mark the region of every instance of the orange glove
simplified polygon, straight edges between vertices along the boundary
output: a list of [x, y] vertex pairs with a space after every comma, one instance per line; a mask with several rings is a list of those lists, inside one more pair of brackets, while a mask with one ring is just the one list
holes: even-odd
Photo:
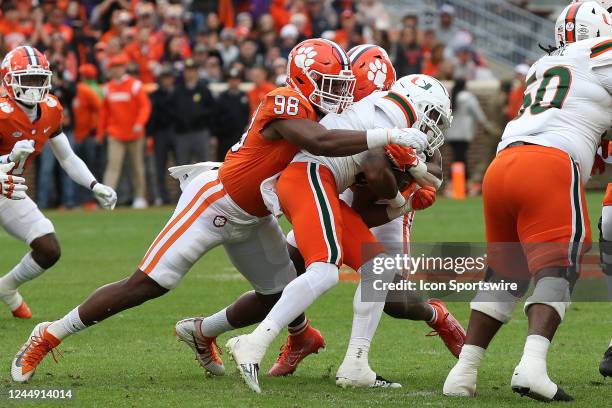
[[416, 190], [411, 197], [412, 208], [415, 210], [422, 210], [427, 208], [433, 205], [436, 199], [436, 188], [429, 186], [425, 186]]
[[385, 146], [385, 151], [388, 157], [396, 168], [400, 169], [402, 171], [407, 171], [411, 167], [415, 166], [419, 160], [416, 153], [412, 147], [405, 147], [398, 145], [393, 144]]
[[604, 160], [608, 158], [612, 153], [612, 143], [608, 140], [602, 140], [600, 145], [601, 151], [601, 155], [598, 153], [596, 153], [594, 163], [591, 171], [591, 175], [604, 174], [606, 167], [606, 163]]

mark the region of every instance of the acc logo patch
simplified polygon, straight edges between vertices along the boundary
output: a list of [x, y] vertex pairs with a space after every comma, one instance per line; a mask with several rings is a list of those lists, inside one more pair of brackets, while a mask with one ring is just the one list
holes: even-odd
[[52, 108], [57, 106], [57, 100], [49, 96], [47, 96], [46, 101], [47, 105]]
[[223, 216], [215, 216], [215, 217], [213, 220], [213, 225], [216, 227], [220, 228], [226, 225], [227, 221], [227, 218]]

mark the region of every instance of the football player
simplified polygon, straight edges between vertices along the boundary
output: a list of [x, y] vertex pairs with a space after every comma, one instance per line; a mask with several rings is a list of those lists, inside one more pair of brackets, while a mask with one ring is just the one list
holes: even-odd
[[488, 247], [487, 281], [513, 280], [518, 284], [515, 292], [480, 290], [471, 303], [472, 310], [466, 340], [458, 361], [446, 378], [443, 389], [444, 395], [471, 396], [475, 394], [478, 367], [490, 342], [502, 325], [509, 320], [516, 305], [525, 292], [531, 279], [535, 281], [534, 293], [526, 300], [524, 308], [529, 324], [523, 355], [512, 376], [511, 385], [513, 391], [542, 401], [571, 400], [570, 396], [548, 377], [546, 360], [550, 343], [570, 304], [570, 293], [577, 278], [581, 255], [590, 247], [591, 234], [583, 186], [590, 176], [596, 150], [602, 135], [612, 124], [612, 30], [610, 14], [595, 1], [571, 3], [562, 12], [555, 25], [556, 47], [530, 67], [527, 77], [524, 103], [517, 117], [507, 125], [498, 148], [498, 154], [488, 168], [483, 185], [484, 214]]
[[[291, 164], [282, 172], [275, 186], [281, 211], [293, 225], [296, 242], [305, 263], [306, 271], [289, 284], [262, 323], [250, 334], [229, 339], [227, 345], [247, 385], [256, 392], [260, 392], [257, 373], [261, 359], [269, 345], [283, 327], [306, 309], [317, 298], [338, 282], [338, 267], [344, 263], [357, 270], [366, 262], [371, 264], [379, 256], [384, 256], [385, 249], [376, 239], [358, 214], [339, 198], [339, 194], [355, 183], [357, 174], [363, 173], [369, 187], [377, 197], [388, 199], [393, 218], [402, 215], [410, 208], [410, 204], [399, 190], [394, 174], [383, 151], [372, 151], [341, 158], [316, 156], [308, 152], [299, 152]], [[434, 78], [412, 78], [431, 95], [426, 111], [417, 111], [407, 95], [391, 92], [366, 98], [342, 113], [328, 115], [320, 122], [328, 128], [371, 129], [397, 126], [401, 128], [416, 126], [430, 133], [427, 149], [433, 152], [443, 141], [442, 131], [451, 121], [450, 102], [446, 89]], [[359, 353], [364, 356], [378, 324], [385, 302], [363, 302], [359, 291], [355, 296], [355, 315], [352, 338], [360, 340], [349, 346], [348, 354], [354, 357]], [[339, 382], [346, 378], [347, 385], [376, 386], [377, 374], [367, 366], [359, 365], [359, 377], [343, 365], [338, 372]], [[428, 168], [414, 156], [413, 166], [426, 174]], [[372, 249], [371, 253], [362, 253], [362, 244]], [[390, 382], [379, 378], [385, 385]]]
[[[208, 373], [214, 374], [206, 368], [211, 362], [204, 337], [215, 338], [219, 335], [239, 327], [261, 321], [267, 312], [252, 307], [257, 303], [257, 295], [253, 291], [244, 294], [231, 305], [208, 317], [198, 317], [179, 321], [176, 325], [176, 332], [180, 339], [189, 344], [197, 338], [202, 346], [196, 352], [197, 359]], [[353, 73], [356, 78], [354, 97], [357, 102], [378, 90], [388, 90], [395, 81], [395, 71], [386, 52], [376, 45], [364, 44], [353, 48], [348, 52]], [[438, 332], [453, 354], [458, 356], [465, 334], [462, 328], [440, 301], [420, 302], [412, 298], [410, 302], [390, 302], [385, 305], [385, 312], [396, 318], [427, 321], [437, 334]], [[281, 376], [293, 373], [301, 361], [310, 354], [315, 353], [325, 344], [319, 331], [310, 326], [309, 322], [302, 313], [289, 326], [289, 335], [276, 362], [267, 374], [273, 376]], [[379, 227], [372, 228], [372, 232], [378, 240], [387, 246], [391, 243], [400, 243], [399, 253], [408, 250], [410, 230], [413, 218], [413, 211], [407, 213]], [[289, 252], [299, 275], [304, 272], [304, 263], [295, 243], [294, 235], [291, 231], [288, 237]], [[362, 208], [371, 207], [377, 199], [367, 192], [368, 188], [359, 188], [358, 200], [353, 205]], [[388, 385], [392, 382], [375, 381], [375, 376], [367, 381], [353, 381], [353, 385]], [[241, 326], [232, 326], [227, 323], [227, 314], [242, 315]], [[353, 200], [352, 190], [346, 190], [342, 198], [350, 205]], [[413, 87], [408, 93], [414, 94], [423, 90], [415, 88], [408, 77], [404, 82]], [[192, 321], [197, 321], [196, 326], [200, 329], [195, 332], [189, 329], [192, 325]], [[388, 110], [399, 109], [398, 105], [390, 104]], [[386, 248], [390, 252], [397, 252], [397, 248]], [[353, 109], [358, 110], [360, 105], [356, 104]], [[368, 359], [361, 359], [367, 364]]]
[[[8, 173], [13, 177], [22, 175], [47, 142], [64, 170], [77, 183], [92, 190], [101, 205], [105, 208], [112, 209], [116, 202], [116, 194], [112, 189], [98, 182], [84, 163], [72, 150], [66, 136], [62, 130], [63, 112], [59, 101], [49, 93], [52, 75], [46, 57], [32, 46], [21, 46], [12, 50], [4, 57], [1, 67], [2, 84], [8, 94], [0, 99], [0, 163], [6, 164], [10, 163], [14, 166]], [[0, 225], [12, 236], [27, 243], [31, 249], [11, 271], [0, 279], [0, 300], [8, 306], [14, 316], [18, 318], [30, 318], [32, 314], [27, 304], [17, 290], [19, 286], [39, 276], [56, 263], [60, 256], [60, 247], [52, 223], [47, 219], [30, 198], [23, 194], [25, 190], [20, 187], [18, 197], [23, 198], [15, 201], [0, 196]]]
[[[259, 188], [262, 181], [282, 171], [300, 149], [332, 156], [350, 155], [391, 144], [397, 144], [422, 149], [427, 143], [427, 135], [415, 129], [379, 129], [368, 131], [329, 130], [316, 122], [319, 113], [339, 112], [351, 103], [354, 81], [346, 54], [336, 43], [321, 39], [309, 39], [295, 46], [289, 56], [287, 85], [269, 92], [253, 115], [249, 126], [242, 138], [228, 153], [219, 171], [202, 172], [186, 185], [173, 215], [152, 244], [134, 273], [128, 278], [99, 288], [82, 304], [57, 321], [38, 324], [13, 360], [11, 371], [13, 380], [21, 382], [29, 380], [44, 357], [65, 338], [117, 313], [163, 295], [175, 287], [196, 261], [210, 249], [222, 244], [235, 267], [249, 280], [263, 304], [275, 298], [296, 275], [288, 255], [285, 238], [277, 222], [265, 205]], [[212, 360], [219, 358], [211, 344]], [[219, 365], [217, 374], [224, 371]]]
[[[602, 204], [602, 213], [599, 222], [600, 259], [603, 271], [606, 276], [608, 291], [608, 297], [612, 302], [612, 183], [608, 183], [605, 195]], [[597, 173], [604, 174], [607, 164], [612, 164], [612, 143], [607, 139], [602, 141], [595, 159], [596, 163], [593, 167], [593, 173]], [[600, 374], [605, 377], [612, 376], [612, 340], [604, 355], [599, 367]]]
[[23, 200], [26, 196], [27, 186], [24, 184], [26, 180], [22, 177], [9, 175], [6, 173], [11, 171], [16, 163], [0, 164], [0, 195], [9, 199], [16, 200]]

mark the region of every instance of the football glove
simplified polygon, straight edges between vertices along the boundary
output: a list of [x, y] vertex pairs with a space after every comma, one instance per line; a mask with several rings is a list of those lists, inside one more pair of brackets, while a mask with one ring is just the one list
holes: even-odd
[[95, 197], [99, 203], [102, 208], [112, 210], [114, 209], [117, 201], [117, 195], [115, 191], [110, 187], [100, 183], [96, 183], [92, 189]]
[[431, 186], [425, 186], [416, 190], [411, 196], [410, 201], [414, 210], [422, 210], [427, 208], [434, 204], [436, 197], [436, 189]]
[[15, 163], [9, 163], [0, 165], [0, 195], [1, 195], [12, 200], [21, 200], [26, 198], [26, 192], [28, 187], [23, 183], [25, 183], [25, 179], [21, 177], [9, 175], [6, 174], [15, 166]]
[[423, 152], [428, 146], [428, 138], [426, 134], [421, 131], [417, 129], [411, 128], [407, 128], [405, 129], [389, 129], [388, 138], [389, 136], [389, 144], [393, 144], [402, 146], [407, 147], [411, 147], [418, 153]]
[[34, 140], [20, 140], [15, 143], [12, 150], [9, 155], [9, 161], [14, 162], [19, 162], [27, 158], [30, 154], [34, 152]]

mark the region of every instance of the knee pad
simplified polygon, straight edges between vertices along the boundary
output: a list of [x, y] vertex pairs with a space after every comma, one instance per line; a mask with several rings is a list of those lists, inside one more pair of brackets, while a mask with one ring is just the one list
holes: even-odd
[[[524, 295], [528, 288], [530, 282], [523, 282], [517, 282], [518, 288], [516, 292], [489, 290], [479, 290], [474, 298], [470, 303], [471, 310], [476, 310], [503, 323], [507, 323], [511, 318], [519, 299]], [[483, 281], [490, 282], [501, 281], [503, 278], [497, 276], [492, 268], [488, 267]]]
[[305, 275], [310, 287], [317, 297], [321, 295], [336, 285], [339, 280], [339, 268], [334, 264], [319, 262], [315, 262], [308, 266], [304, 275]]
[[507, 323], [511, 318], [519, 299], [515, 296], [506, 291], [483, 290], [479, 290], [474, 298], [470, 303], [471, 310], [478, 311], [502, 323]]
[[[602, 266], [602, 270], [605, 275], [612, 276], [612, 239], [607, 241], [604, 237], [604, 228], [605, 230], [603, 212], [602, 216], [599, 221], [600, 239], [599, 237], [600, 245], [600, 259]], [[608, 224], [612, 224], [612, 217], [608, 217]], [[612, 209], [611, 205], [603, 208], [605, 209], [608, 208]], [[612, 229], [612, 225], [610, 225], [610, 229]]]
[[526, 301], [524, 307], [524, 312], [526, 313], [529, 307], [534, 304], [542, 304], [550, 306], [557, 312], [560, 317], [561, 321], [563, 320], [567, 309], [571, 305], [570, 290], [570, 284], [567, 279], [558, 277], [544, 277], [538, 281], [532, 294]]

